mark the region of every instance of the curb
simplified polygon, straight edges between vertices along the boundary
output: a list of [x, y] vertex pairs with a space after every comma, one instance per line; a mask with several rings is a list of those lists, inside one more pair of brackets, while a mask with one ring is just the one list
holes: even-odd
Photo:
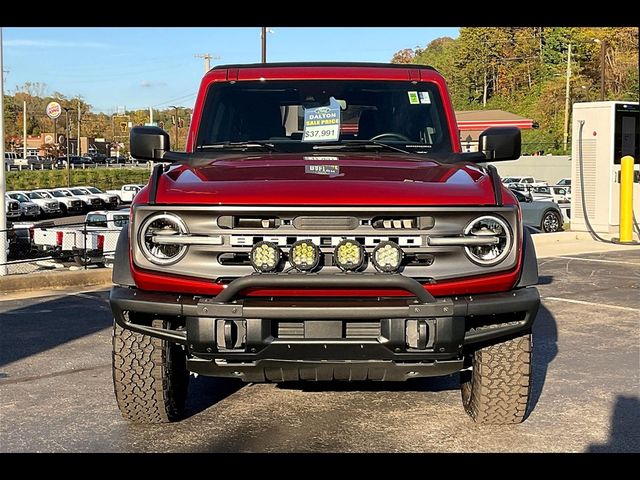
[[0, 277], [0, 291], [4, 293], [34, 290], [52, 290], [77, 286], [81, 287], [98, 285], [103, 286], [110, 286], [112, 282], [112, 270], [108, 268], [72, 271], [66, 271], [34, 274], [32, 275], [11, 275]]

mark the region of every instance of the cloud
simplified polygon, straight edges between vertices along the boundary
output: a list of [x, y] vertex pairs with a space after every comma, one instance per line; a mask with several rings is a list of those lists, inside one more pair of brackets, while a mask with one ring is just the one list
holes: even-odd
[[18, 39], [14, 40], [5, 40], [3, 45], [10, 47], [28, 47], [51, 48], [88, 48], [101, 49], [110, 48], [109, 44], [98, 42], [86, 42], [47, 40], [39, 40]]
[[168, 84], [165, 82], [152, 82], [148, 80], [144, 80], [140, 83], [140, 87], [145, 88], [150, 88], [162, 86], [166, 86]]

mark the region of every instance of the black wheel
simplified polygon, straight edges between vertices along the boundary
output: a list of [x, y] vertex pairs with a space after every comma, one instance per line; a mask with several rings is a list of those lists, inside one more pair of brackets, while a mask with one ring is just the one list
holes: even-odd
[[561, 216], [557, 212], [552, 210], [549, 210], [544, 213], [541, 224], [541, 230], [547, 233], [556, 232], [562, 230], [562, 221]]
[[[114, 323], [112, 366], [114, 389], [117, 403], [123, 418], [136, 423], [166, 423], [178, 420], [183, 417], [189, 378], [189, 373], [186, 368], [186, 355], [179, 345], [124, 329]], [[167, 328], [167, 322], [163, 320], [153, 320], [152, 325], [159, 328]]]
[[60, 206], [61, 216], [63, 216], [63, 217], [67, 215], [68, 210], [66, 205], [62, 203], [60, 203]]
[[524, 419], [530, 396], [531, 386], [531, 363], [532, 341], [531, 333], [504, 342], [482, 348], [474, 352], [471, 359], [471, 370], [462, 372], [461, 387], [462, 399], [465, 410], [476, 423], [485, 424], [504, 425], [521, 423]]

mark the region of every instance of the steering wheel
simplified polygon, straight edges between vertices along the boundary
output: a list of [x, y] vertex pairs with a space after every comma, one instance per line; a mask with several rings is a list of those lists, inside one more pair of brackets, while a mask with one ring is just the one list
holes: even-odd
[[370, 138], [371, 141], [375, 141], [380, 140], [386, 137], [390, 137], [398, 139], [402, 141], [411, 142], [411, 140], [407, 137], [403, 135], [397, 133], [391, 132], [386, 132], [388, 133], [383, 133]]

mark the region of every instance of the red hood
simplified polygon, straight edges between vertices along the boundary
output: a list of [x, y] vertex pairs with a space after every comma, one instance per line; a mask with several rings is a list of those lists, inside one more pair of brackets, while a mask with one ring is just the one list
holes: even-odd
[[[443, 164], [417, 156], [408, 157], [403, 154], [368, 154], [350, 153], [311, 155], [296, 154], [237, 154], [220, 156], [199, 166], [176, 166], [160, 178], [156, 202], [171, 204], [227, 204], [231, 205], [256, 204], [378, 205], [382, 204], [405, 205], [438, 205], [493, 204], [494, 197], [490, 179], [472, 164]], [[146, 189], [138, 197], [137, 201], [146, 202]]]

